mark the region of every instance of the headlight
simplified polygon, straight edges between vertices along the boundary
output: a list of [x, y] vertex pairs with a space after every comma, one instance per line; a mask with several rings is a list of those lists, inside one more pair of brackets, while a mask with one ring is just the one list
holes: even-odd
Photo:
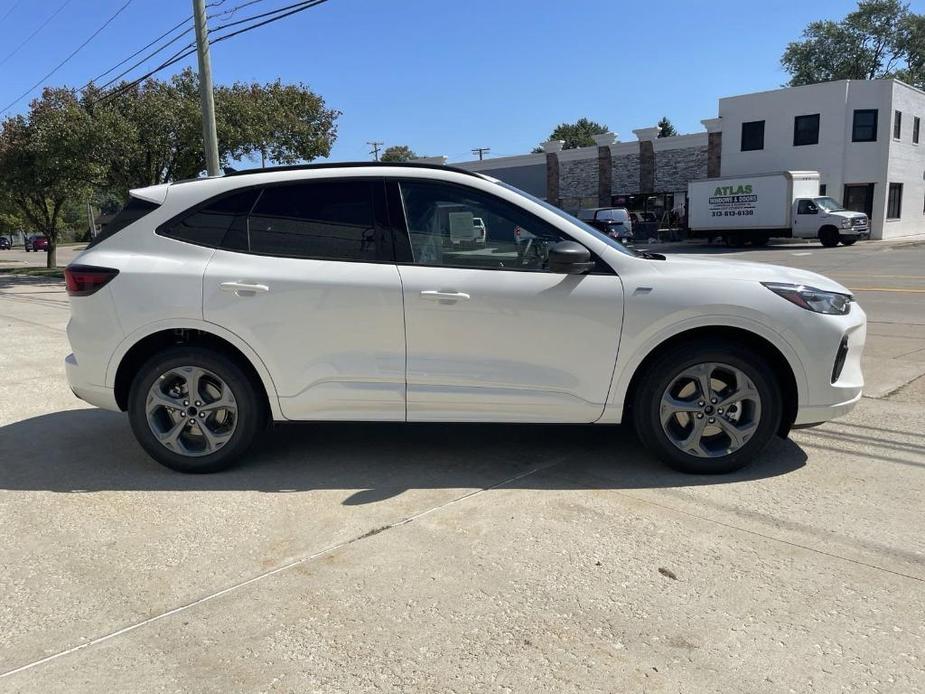
[[841, 221], [841, 228], [850, 228], [851, 224], [851, 220], [847, 219]]
[[849, 294], [826, 291], [803, 285], [767, 282], [762, 284], [771, 291], [804, 309], [818, 313], [833, 315], [844, 315], [849, 313], [853, 297]]

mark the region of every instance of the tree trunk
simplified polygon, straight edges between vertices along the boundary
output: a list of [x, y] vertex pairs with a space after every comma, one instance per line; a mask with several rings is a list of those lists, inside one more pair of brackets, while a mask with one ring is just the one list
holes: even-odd
[[46, 257], [46, 268], [51, 269], [57, 267], [56, 260], [56, 242], [49, 237], [48, 246]]

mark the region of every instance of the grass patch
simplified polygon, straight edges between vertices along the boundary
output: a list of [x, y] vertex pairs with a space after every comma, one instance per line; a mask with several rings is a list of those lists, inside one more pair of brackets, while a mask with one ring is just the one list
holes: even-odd
[[55, 278], [64, 279], [64, 268], [53, 268], [27, 267], [13, 267], [11, 268], [0, 268], [0, 274], [6, 275]]

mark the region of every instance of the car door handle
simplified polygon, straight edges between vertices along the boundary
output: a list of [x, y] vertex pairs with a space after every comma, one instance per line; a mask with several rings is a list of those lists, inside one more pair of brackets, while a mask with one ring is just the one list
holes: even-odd
[[421, 297], [425, 299], [444, 301], [465, 301], [470, 299], [470, 295], [466, 293], [451, 291], [425, 290], [420, 292]]
[[269, 292], [269, 288], [266, 284], [239, 282], [229, 281], [231, 282], [222, 282], [220, 285], [221, 290], [227, 292], [232, 292], [240, 296], [258, 293], [265, 293]]

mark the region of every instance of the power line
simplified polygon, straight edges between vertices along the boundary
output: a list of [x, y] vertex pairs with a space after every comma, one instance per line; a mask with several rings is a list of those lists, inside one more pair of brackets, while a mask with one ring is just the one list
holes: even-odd
[[490, 151], [490, 147], [477, 147], [479, 148], [474, 148], [470, 150], [473, 153], [478, 155], [480, 161], [483, 160], [484, 154]]
[[[194, 29], [191, 23], [192, 15], [190, 15], [156, 38], [123, 60], [102, 73], [93, 78], [90, 82], [95, 82], [114, 71], [141, 53], [157, 43], [181, 27], [185, 24], [190, 23], [190, 25], [184, 32], [160, 49], [162, 50], [185, 34]], [[128, 70], [134, 69], [139, 64], [137, 64]]]
[[[139, 77], [94, 101], [94, 105], [114, 98], [130, 90], [158, 72], [197, 52], [195, 47], [191, 43], [189, 49], [182, 49], [156, 67]], [[328, 0], [306, 0], [302, 2], [296, 3], [265, 14], [273, 14], [290, 10], [280, 15], [210, 40], [209, 45], [214, 44], [271, 23], [321, 4]]]
[[58, 15], [72, 0], [65, 0], [62, 4], [43, 22], [8, 54], [0, 61], [0, 65], [3, 65], [21, 49]]
[[81, 50], [88, 44], [125, 10], [134, 0], [126, 0], [126, 2], [83, 42], [70, 54], [37, 82], [12, 102], [0, 110], [0, 115], [6, 112], [13, 106], [27, 96], [61, 68], [68, 62]]
[[12, 4], [0, 19], [0, 22], [4, 21], [13, 11], [16, 7], [20, 4], [21, 0], [14, 0], [13, 4]]
[[384, 142], [378, 141], [368, 141], [366, 144], [370, 145], [372, 149], [371, 149], [369, 153], [374, 156], [374, 160], [378, 162], [379, 160], [379, 153], [380, 149]]

